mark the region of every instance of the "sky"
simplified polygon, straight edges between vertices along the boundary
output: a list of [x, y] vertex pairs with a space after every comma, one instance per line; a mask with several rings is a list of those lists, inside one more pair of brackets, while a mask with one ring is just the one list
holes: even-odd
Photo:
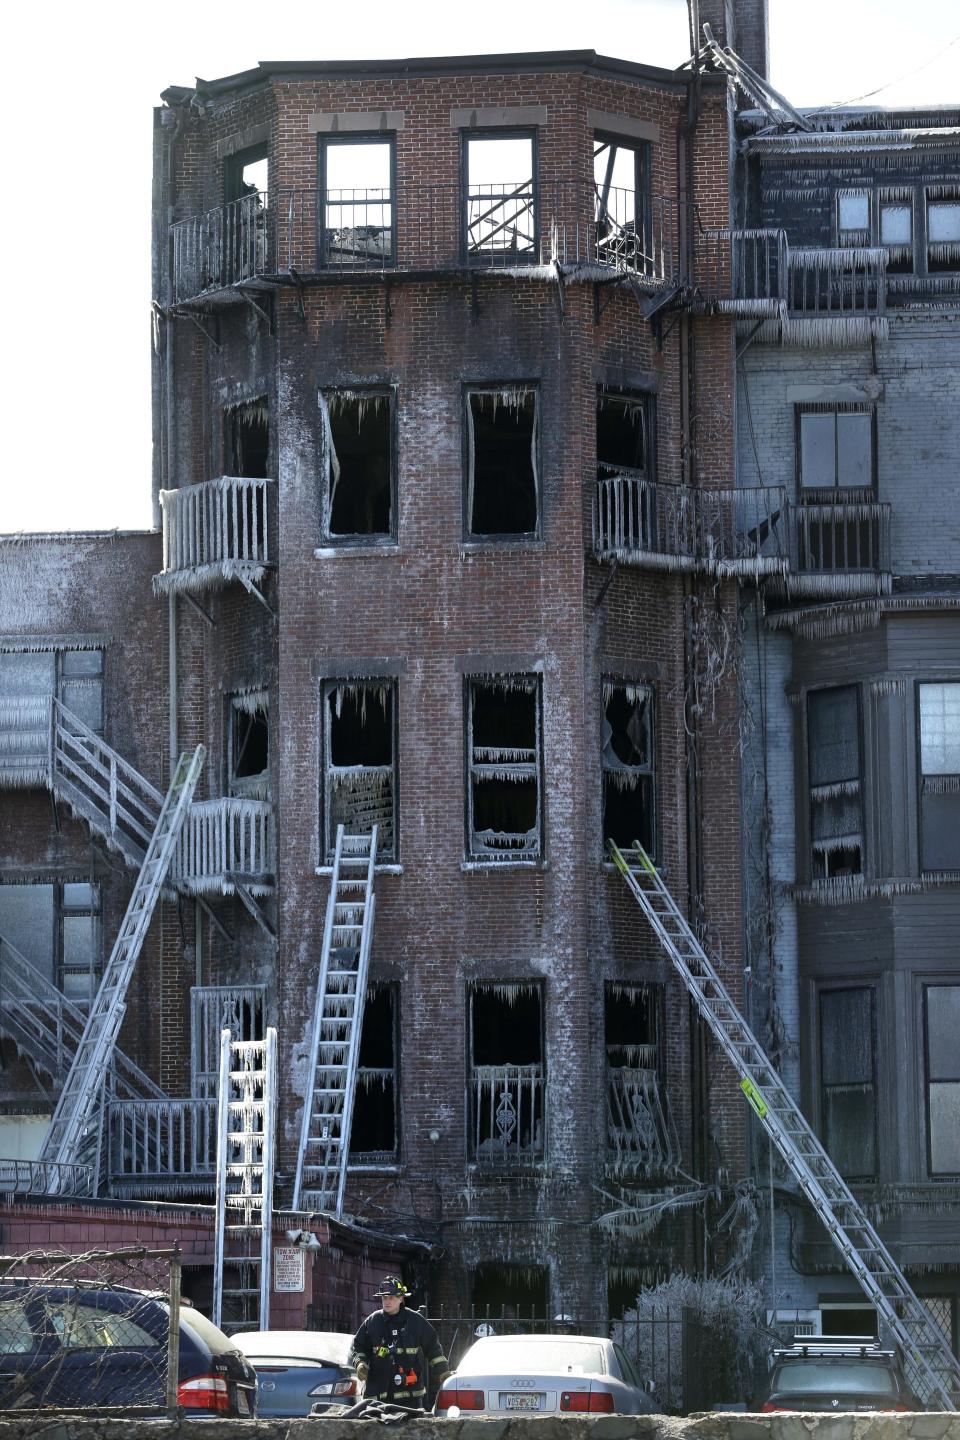
[[[5, 222], [0, 233], [4, 275], [6, 464], [0, 478], [0, 531], [146, 528], [152, 524], [150, 429], [150, 231], [152, 110], [166, 86], [229, 75], [270, 59], [358, 59], [578, 48], [673, 69], [688, 57], [686, 0], [559, 0], [534, 8], [502, 0], [467, 7], [444, 0], [335, 6], [328, 0], [285, 0], [282, 4], [169, 0], [154, 5], [50, 0], [8, 6], [1, 32], [7, 57], [0, 103], [7, 138]], [[770, 0], [771, 82], [796, 106], [868, 102], [891, 106], [960, 102], [960, 9], [955, 0], [860, 0]]]

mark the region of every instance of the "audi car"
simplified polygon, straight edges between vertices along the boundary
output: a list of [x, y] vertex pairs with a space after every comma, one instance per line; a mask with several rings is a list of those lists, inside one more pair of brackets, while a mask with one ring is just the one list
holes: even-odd
[[454, 1419], [465, 1415], [626, 1414], [658, 1413], [659, 1408], [652, 1397], [652, 1385], [643, 1383], [623, 1349], [608, 1338], [559, 1334], [485, 1336], [474, 1343], [439, 1390], [435, 1408], [439, 1415]]
[[338, 1405], [353, 1405], [357, 1399], [357, 1374], [351, 1362], [352, 1334], [337, 1332], [288, 1330], [237, 1333], [232, 1339], [256, 1370], [258, 1384], [258, 1412], [261, 1417], [297, 1417]]

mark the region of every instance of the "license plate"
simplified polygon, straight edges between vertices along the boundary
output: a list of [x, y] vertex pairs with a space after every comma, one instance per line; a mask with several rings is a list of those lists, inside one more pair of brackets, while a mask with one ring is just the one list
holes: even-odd
[[507, 1394], [502, 1397], [507, 1409], [523, 1411], [539, 1411], [544, 1397], [540, 1394]]
[[242, 1389], [238, 1389], [238, 1411], [240, 1415], [250, 1415], [250, 1403], [247, 1393]]

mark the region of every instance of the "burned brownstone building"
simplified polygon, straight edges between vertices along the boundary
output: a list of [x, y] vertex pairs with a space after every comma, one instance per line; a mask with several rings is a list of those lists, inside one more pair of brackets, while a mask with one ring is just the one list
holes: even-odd
[[[739, 1003], [743, 999], [739, 675], [741, 587], [784, 575], [781, 494], [734, 481], [735, 331], [756, 301], [778, 303], [777, 241], [764, 231], [731, 233], [731, 72], [715, 51], [674, 72], [583, 52], [405, 61], [279, 63], [165, 93], [154, 127], [154, 483], [161, 534], [3, 539], [0, 605], [4, 1151], [11, 1215], [43, 1215], [43, 1194], [134, 1226], [137, 1204], [213, 1219], [220, 1030], [253, 1047], [275, 1034], [273, 1226], [320, 1237], [303, 1289], [282, 1298], [287, 1323], [350, 1328], [370, 1296], [371, 1264], [401, 1265], [433, 1312], [606, 1324], [659, 1279], [744, 1258], [756, 1219], [745, 1107], [736, 1082], [608, 854], [639, 839]], [[130, 981], [103, 1104], [50, 1109], [76, 1082], [78, 1042], [180, 752], [203, 745], [207, 755]], [[242, 1295], [244, 1261], [235, 1256], [223, 1316], [257, 1322]], [[762, 15], [737, 44], [764, 70]]]

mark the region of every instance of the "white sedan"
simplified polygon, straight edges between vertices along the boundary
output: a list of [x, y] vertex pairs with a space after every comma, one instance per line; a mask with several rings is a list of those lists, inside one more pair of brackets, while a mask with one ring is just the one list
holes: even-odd
[[607, 1338], [558, 1334], [487, 1336], [475, 1342], [443, 1384], [436, 1399], [436, 1413], [452, 1418], [478, 1414], [512, 1414], [657, 1413], [658, 1407], [651, 1396], [652, 1385], [643, 1383], [623, 1349]]

